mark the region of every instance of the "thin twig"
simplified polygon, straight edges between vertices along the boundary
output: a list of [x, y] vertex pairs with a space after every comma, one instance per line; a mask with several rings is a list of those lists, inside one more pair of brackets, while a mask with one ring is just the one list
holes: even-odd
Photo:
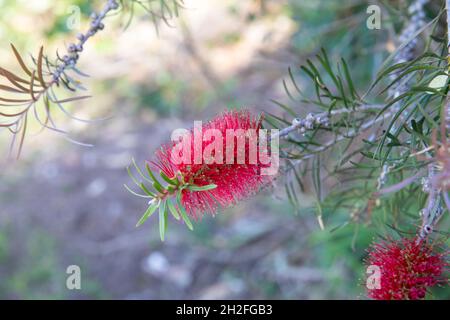
[[330, 122], [329, 117], [332, 116], [357, 112], [362, 112], [374, 110], [380, 110], [385, 106], [381, 105], [364, 105], [354, 109], [350, 109], [344, 108], [315, 114], [309, 113], [304, 119], [296, 118], [292, 121], [292, 125], [285, 128], [271, 136], [273, 137], [277, 136], [282, 137], [287, 137], [291, 132], [299, 130], [302, 134], [307, 130], [312, 130], [315, 126], [320, 125], [328, 127]]

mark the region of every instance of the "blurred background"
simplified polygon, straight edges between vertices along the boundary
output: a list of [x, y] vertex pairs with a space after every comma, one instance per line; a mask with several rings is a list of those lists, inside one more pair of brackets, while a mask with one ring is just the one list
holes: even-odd
[[[125, 29], [129, 16], [125, 13], [107, 18], [105, 30], [87, 43], [79, 63], [80, 69], [92, 76], [84, 82], [93, 98], [71, 104], [70, 110], [77, 117], [91, 119], [106, 117], [110, 119], [89, 124], [72, 120], [55, 112], [58, 125], [69, 131], [74, 139], [95, 145], [91, 148], [79, 146], [48, 130], [39, 133], [39, 126], [33, 122], [20, 160], [5, 167], [0, 174], [0, 299], [106, 299], [364, 299], [364, 251], [377, 233], [367, 224], [345, 224], [338, 229], [333, 228], [346, 220], [338, 213], [325, 219], [325, 230], [321, 230], [314, 213], [314, 201], [308, 190], [301, 196], [305, 208], [295, 215], [286, 198], [283, 185], [276, 186], [214, 217], [207, 216], [197, 223], [193, 232], [175, 221], [170, 221], [165, 243], [160, 242], [156, 215], [137, 229], [135, 224], [147, 207], [146, 202], [128, 193], [122, 185], [130, 181], [125, 169], [134, 157], [139, 164], [151, 157], [160, 144], [168, 141], [173, 129], [192, 126], [193, 120], [205, 120], [228, 108], [247, 108], [255, 112], [268, 111], [283, 116], [282, 110], [270, 100], [282, 101], [288, 99], [282, 80], [288, 77], [288, 67], [296, 68], [325, 47], [333, 60], [343, 55], [350, 63], [356, 82], [363, 88], [371, 80], [382, 60], [393, 46], [386, 31], [370, 31], [365, 26], [367, 2], [356, 1], [187, 0], [179, 18], [157, 28], [145, 13], [137, 8], [129, 27]], [[100, 8], [103, 1], [59, 0], [0, 0], [0, 60], [3, 68], [20, 70], [9, 47], [10, 41], [23, 53], [37, 53], [41, 45], [53, 56], [58, 48], [61, 53], [79, 31], [85, 30], [92, 10]], [[82, 290], [67, 290], [66, 285], [66, 268], [70, 265], [80, 265]], [[80, 30], [68, 28], [67, 21], [75, 9], [80, 8]], [[0, 134], [0, 153], [6, 155], [10, 136], [5, 129]], [[437, 289], [432, 297], [450, 297], [448, 289]]]

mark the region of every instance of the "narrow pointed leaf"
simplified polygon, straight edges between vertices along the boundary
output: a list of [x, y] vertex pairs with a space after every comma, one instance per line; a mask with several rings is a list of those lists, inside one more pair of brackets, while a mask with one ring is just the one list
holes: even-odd
[[39, 53], [39, 55], [37, 61], [37, 75], [40, 83], [43, 88], [46, 88], [46, 84], [43, 77], [42, 65], [43, 59], [43, 46], [41, 46]]
[[124, 186], [127, 190], [128, 191], [134, 195], [139, 197], [146, 198], [151, 198], [151, 196], [147, 195], [145, 195], [137, 193], [130, 188], [125, 184], [124, 185]]
[[144, 183], [140, 183], [140, 186], [143, 191], [147, 194], [152, 197], [156, 197], [156, 195], [147, 188]]
[[159, 229], [161, 241], [164, 241], [166, 229], [166, 219], [167, 221], [166, 215], [167, 211], [166, 210], [166, 201], [162, 201], [161, 205], [159, 207]]
[[146, 163], [146, 168], [148, 173], [150, 177], [153, 181], [153, 185], [155, 189], [162, 193], [165, 191], [165, 190], [161, 184], [157, 179], [151, 170], [151, 169], [148, 163]]
[[56, 103], [60, 103], [61, 104], [69, 102], [82, 100], [85, 99], [93, 97], [89, 95], [85, 95], [87, 96], [81, 96], [73, 97], [65, 99], [53, 101]]
[[150, 204], [150, 205], [145, 212], [138, 222], [137, 221], [136, 227], [140, 226], [141, 225], [155, 212], [159, 205], [159, 202], [154, 202]]
[[180, 217], [177, 210], [173, 204], [169, 199], [167, 202], [167, 204], [169, 209], [171, 213], [176, 220], [180, 220]]
[[179, 211], [180, 209], [181, 216], [183, 220], [187, 226], [190, 230], [193, 230], [193, 226], [186, 212], [186, 211], [181, 202], [181, 190], [177, 195], [177, 204]]
[[176, 177], [176, 176], [172, 178], [168, 177], [161, 169], [160, 174], [161, 178], [168, 183], [175, 186], [179, 184], [179, 182], [177, 178]]
[[209, 184], [211, 185], [200, 186], [196, 186], [194, 185], [188, 186], [188, 189], [191, 191], [205, 191], [214, 189], [218, 186], [214, 184]]
[[22, 68], [25, 72], [26, 73], [27, 73], [30, 77], [32, 73], [31, 72], [26, 65], [23, 60], [19, 53], [13, 44], [12, 43], [10, 44], [14, 54], [15, 55], [17, 60]]

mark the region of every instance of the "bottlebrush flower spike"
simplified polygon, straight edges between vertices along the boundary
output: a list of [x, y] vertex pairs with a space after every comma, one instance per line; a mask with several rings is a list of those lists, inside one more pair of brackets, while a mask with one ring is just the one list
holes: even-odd
[[384, 241], [379, 243], [373, 244], [369, 250], [369, 255], [366, 261], [367, 266], [376, 266], [380, 268], [380, 280], [378, 288], [368, 289], [368, 296], [373, 299], [380, 300], [415, 300], [425, 298], [426, 293], [428, 288], [432, 287], [441, 282], [444, 282], [442, 276], [445, 270], [448, 266], [446, 259], [447, 253], [436, 252], [436, 247], [426, 242], [426, 240], [419, 240], [416, 238], [409, 239], [405, 238], [398, 241]]
[[[167, 225], [167, 217], [169, 210], [177, 220], [182, 218], [187, 226], [192, 229], [190, 218], [197, 220], [205, 213], [215, 214], [219, 207], [227, 207], [258, 192], [263, 185], [273, 179], [274, 174], [264, 174], [262, 170], [271, 167], [271, 162], [267, 161], [272, 145], [268, 147], [267, 134], [261, 128], [262, 119], [254, 117], [247, 111], [228, 111], [205, 123], [179, 135], [178, 139], [169, 144], [164, 145], [156, 152], [154, 160], [146, 163], [147, 175], [144, 175], [137, 165], [133, 162], [139, 175], [151, 184], [152, 188], [148, 188], [142, 181], [138, 182], [133, 175], [129, 172], [134, 182], [144, 191], [145, 195], [138, 194], [128, 188], [130, 192], [142, 197], [150, 198], [149, 208], [138, 223], [140, 225], [159, 208], [160, 217], [160, 232], [162, 241]], [[158, 171], [166, 187], [157, 179], [153, 171]]]

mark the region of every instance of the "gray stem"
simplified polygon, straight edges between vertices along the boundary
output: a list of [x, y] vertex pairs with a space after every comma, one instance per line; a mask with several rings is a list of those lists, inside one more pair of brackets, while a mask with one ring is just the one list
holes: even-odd
[[119, 8], [119, 3], [115, 0], [107, 0], [107, 1], [102, 10], [98, 13], [92, 13], [91, 18], [90, 28], [84, 33], [79, 33], [77, 36], [78, 42], [69, 44], [67, 48], [67, 54], [63, 56], [62, 61], [56, 68], [53, 75], [52, 83], [58, 83], [61, 78], [62, 74], [68, 69], [75, 67], [77, 63], [79, 58], [79, 54], [83, 51], [83, 47], [87, 40], [95, 35], [99, 30], [103, 30], [104, 28], [103, 20], [109, 12], [115, 10]]
[[329, 117], [342, 114], [346, 114], [350, 113], [355, 112], [378, 110], [382, 109], [385, 106], [381, 105], [364, 105], [354, 109], [350, 109], [344, 108], [327, 112], [323, 112], [315, 114], [309, 113], [304, 119], [296, 118], [292, 121], [292, 125], [289, 126], [272, 135], [272, 137], [278, 136], [281, 137], [287, 137], [291, 132], [299, 130], [302, 134], [308, 130], [312, 130], [315, 126], [320, 125], [325, 126], [329, 126]]

